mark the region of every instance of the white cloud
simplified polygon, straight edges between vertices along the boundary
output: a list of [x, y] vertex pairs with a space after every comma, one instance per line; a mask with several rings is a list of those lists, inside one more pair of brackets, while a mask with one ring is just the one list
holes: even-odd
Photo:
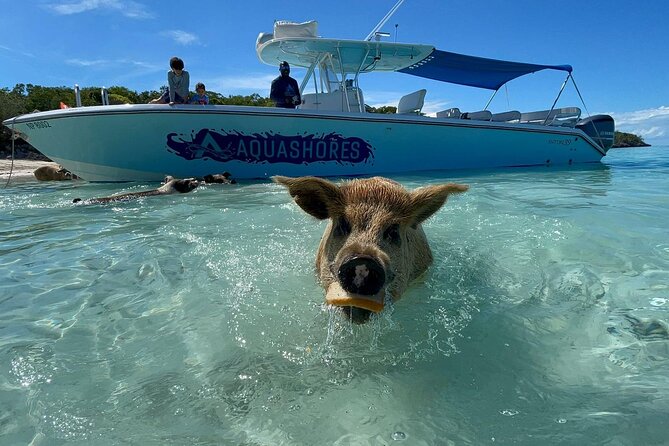
[[142, 19], [152, 18], [153, 14], [145, 8], [142, 4], [129, 0], [80, 0], [80, 1], [49, 4], [46, 7], [58, 14], [63, 15], [68, 15], [77, 14], [98, 9], [103, 10], [108, 10], [120, 13], [129, 18]]
[[170, 31], [166, 31], [161, 34], [172, 39], [177, 43], [183, 45], [188, 45], [196, 43], [200, 40], [198, 38], [196, 35], [180, 30], [174, 30]]
[[608, 113], [614, 118], [616, 125], [616, 129], [623, 132], [632, 133], [641, 136], [646, 140], [661, 139], [666, 139], [669, 135], [669, 106], [660, 106], [658, 108], [619, 113]]
[[450, 101], [425, 101], [422, 111], [422, 113], [428, 116], [435, 117], [437, 112], [450, 108], [451, 108]]
[[650, 128], [645, 128], [638, 130], [638, 135], [649, 139], [662, 137], [667, 135], [667, 129], [655, 126]]
[[[121, 85], [125, 81], [129, 79], [144, 79], [149, 75], [154, 76], [154, 73], [164, 73], [164, 67], [162, 64], [158, 65], [141, 61], [126, 59], [94, 59], [90, 60], [73, 58], [66, 60], [67, 64], [78, 67], [80, 75], [84, 76], [86, 72], [93, 72], [96, 80], [108, 85]], [[155, 77], [157, 85], [159, 85], [164, 75], [160, 75]]]
[[153, 70], [161, 70], [164, 68], [151, 63], [141, 61], [125, 59], [100, 59], [90, 60], [75, 58], [65, 60], [67, 64], [84, 67], [111, 67], [116, 66], [120, 67], [125, 66], [131, 66]]
[[609, 113], [617, 120], [615, 121], [624, 124], [633, 124], [646, 121], [650, 119], [663, 118], [669, 118], [669, 106], [662, 106], [652, 109], [648, 109], [630, 112], [616, 113]]
[[161, 71], [165, 68], [161, 65], [158, 65], [146, 62], [133, 60], [127, 60], [123, 59], [125, 60], [118, 60], [119, 64], [128, 64], [139, 68], [143, 68], [152, 71]]
[[235, 93], [241, 90], [245, 92], [250, 91], [257, 92], [262, 95], [264, 94], [268, 94], [272, 80], [277, 77], [274, 74], [251, 74], [237, 77], [229, 76], [216, 78], [208, 82], [207, 85], [211, 84], [210, 90], [221, 92], [223, 94]]
[[398, 92], [388, 91], [380, 91], [370, 90], [368, 91], [364, 91], [364, 99], [365, 103], [369, 105], [374, 107], [387, 106], [397, 106], [399, 100], [403, 94]]
[[74, 58], [75, 59], [67, 59], [66, 62], [67, 64], [85, 67], [98, 66], [109, 65], [111, 62], [107, 60], [86, 60]]
[[14, 49], [3, 45], [0, 45], [0, 50], [4, 50], [9, 52], [22, 55], [28, 57], [33, 57], [34, 59], [35, 55], [34, 54], [17, 50]]

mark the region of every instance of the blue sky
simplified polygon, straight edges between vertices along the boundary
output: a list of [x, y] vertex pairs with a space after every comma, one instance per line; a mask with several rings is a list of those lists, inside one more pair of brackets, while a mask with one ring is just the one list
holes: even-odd
[[[364, 38], [397, 0], [284, 1], [248, 0], [149, 1], [143, 0], [0, 0], [0, 88], [11, 88], [19, 82], [48, 86], [124, 86], [136, 91], [155, 90], [164, 85], [169, 58], [176, 55], [184, 59], [192, 84], [201, 80], [211, 90], [227, 95], [258, 93], [267, 97], [271, 80], [277, 75], [277, 68], [260, 63], [254, 50], [258, 32], [271, 32], [274, 20], [318, 21], [318, 35], [335, 38]], [[407, 0], [383, 28], [400, 42], [432, 44], [439, 49], [485, 57], [544, 64], [572, 64], [574, 76], [590, 113], [612, 113], [620, 130], [639, 134], [652, 144], [669, 144], [669, 3], [664, 0], [586, 0], [557, 2], [544, 0], [482, 0], [463, 2], [443, 0]], [[397, 73], [365, 75], [360, 82], [369, 105], [395, 105], [402, 95], [423, 87], [428, 90], [424, 112], [432, 113], [452, 106], [468, 111], [482, 109], [490, 95], [490, 91], [456, 86]], [[512, 81], [499, 92], [491, 107], [493, 111], [542, 109], [549, 108], [564, 78], [563, 72], [541, 72]], [[583, 107], [571, 84], [558, 105]], [[293, 76], [300, 79], [304, 72], [293, 69]]]

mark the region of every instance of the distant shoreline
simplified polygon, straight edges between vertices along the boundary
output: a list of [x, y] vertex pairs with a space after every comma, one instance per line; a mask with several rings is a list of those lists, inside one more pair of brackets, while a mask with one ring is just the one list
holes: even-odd
[[649, 144], [645, 143], [637, 145], [623, 145], [625, 144], [619, 145], [614, 145], [610, 148], [628, 148], [633, 149], [638, 148], [653, 147]]

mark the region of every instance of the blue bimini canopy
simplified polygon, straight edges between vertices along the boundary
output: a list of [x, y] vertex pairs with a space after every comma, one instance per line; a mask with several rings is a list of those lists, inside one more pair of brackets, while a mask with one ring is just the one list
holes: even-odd
[[398, 70], [400, 72], [450, 83], [482, 88], [496, 90], [509, 81], [524, 75], [546, 69], [565, 71], [571, 73], [573, 68], [569, 65], [541, 65], [506, 61], [469, 56], [435, 49], [430, 55], [414, 65]]

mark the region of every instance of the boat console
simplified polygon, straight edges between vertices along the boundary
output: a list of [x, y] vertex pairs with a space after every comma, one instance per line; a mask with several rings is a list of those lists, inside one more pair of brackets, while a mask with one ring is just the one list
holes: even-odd
[[302, 95], [302, 103], [298, 108], [302, 110], [314, 110], [344, 112], [364, 112], [364, 100], [362, 90], [358, 88], [346, 88], [346, 96], [343, 90], [339, 89], [331, 92], [326, 92], [308, 93]]

